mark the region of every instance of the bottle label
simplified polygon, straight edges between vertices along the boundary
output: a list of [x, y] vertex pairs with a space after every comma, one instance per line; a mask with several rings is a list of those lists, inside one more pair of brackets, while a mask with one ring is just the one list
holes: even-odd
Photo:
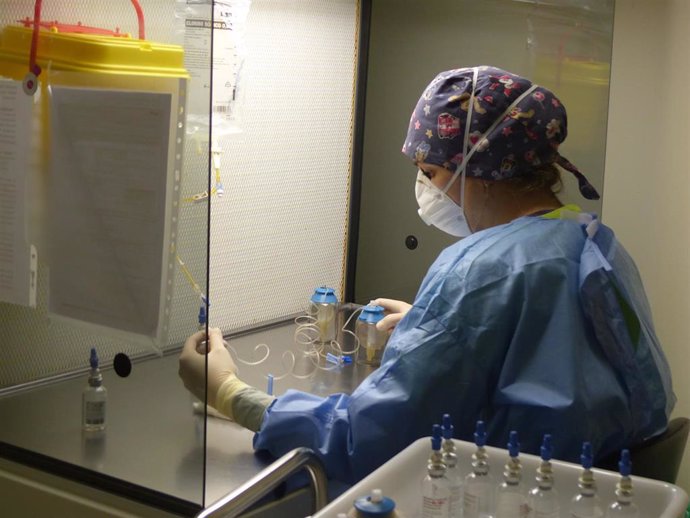
[[85, 424], [90, 425], [101, 425], [105, 423], [105, 407], [106, 403], [105, 401], [91, 402], [88, 401], [84, 403], [84, 420]]
[[423, 498], [422, 513], [423, 518], [448, 518], [449, 502], [448, 498], [436, 498], [424, 496]]
[[460, 511], [462, 507], [463, 488], [462, 485], [455, 485], [451, 487], [450, 502], [450, 517], [460, 516]]
[[463, 513], [465, 517], [478, 516], [479, 508], [479, 497], [467, 491], [467, 488], [464, 493], [463, 504]]
[[503, 493], [498, 496], [496, 507], [496, 515], [503, 517], [528, 518], [530, 509], [523, 496], [518, 493]]

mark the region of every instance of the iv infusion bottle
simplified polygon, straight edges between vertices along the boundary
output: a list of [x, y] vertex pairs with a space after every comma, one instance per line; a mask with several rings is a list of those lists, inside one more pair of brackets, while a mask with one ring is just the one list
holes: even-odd
[[632, 464], [630, 458], [629, 450], [625, 449], [621, 451], [621, 457], [619, 463], [620, 479], [616, 486], [616, 501], [609, 506], [606, 516], [608, 518], [639, 518], [639, 511], [637, 506], [633, 500], [633, 490], [632, 481], [630, 477]]
[[338, 301], [333, 288], [323, 286], [316, 288], [311, 298], [310, 312], [315, 317], [319, 333], [318, 341], [321, 343], [329, 343], [336, 339], [336, 318]]
[[579, 494], [573, 497], [570, 508], [570, 518], [602, 518], [604, 515], [600, 500], [597, 494], [597, 490], [594, 476], [591, 470], [593, 463], [592, 447], [590, 442], [584, 442], [582, 446], [581, 463], [583, 468], [578, 480]]
[[450, 491], [449, 518], [460, 518], [462, 514], [463, 496], [462, 497], [464, 479], [457, 461], [456, 447], [453, 438], [453, 434], [454, 428], [449, 414], [444, 414], [442, 424], [442, 433], [443, 437], [442, 452], [442, 457], [443, 461], [446, 465], [446, 477], [448, 480]]
[[387, 340], [387, 332], [383, 331], [379, 331], [376, 327], [376, 323], [384, 318], [384, 307], [372, 305], [367, 305], [362, 310], [357, 320], [355, 328], [355, 333], [359, 341], [358, 358], [358, 363], [376, 366], [380, 365], [381, 359]]
[[509, 454], [509, 459], [505, 466], [503, 474], [505, 480], [497, 487], [496, 496], [496, 518], [527, 518], [529, 515], [529, 507], [527, 503], [526, 491], [521, 481], [521, 475], [522, 467], [519, 458], [519, 448], [518, 435], [516, 431], [511, 431], [509, 437], [509, 441], [507, 446]]
[[436, 423], [432, 428], [432, 451], [427, 465], [428, 473], [422, 482], [422, 518], [448, 518], [451, 492], [446, 474], [446, 468], [441, 450], [441, 427]]
[[99, 367], [99, 360], [95, 348], [91, 348], [90, 357], [90, 371], [87, 385], [82, 392], [82, 427], [85, 432], [93, 432], [104, 431], [106, 424], [106, 410], [107, 390], [102, 384], [102, 376]]
[[544, 434], [540, 451], [542, 461], [537, 469], [536, 480], [538, 485], [529, 491], [530, 518], [559, 518], [560, 508], [558, 493], [554, 487], [554, 479], [552, 466], [550, 461], [552, 456], [551, 434]]
[[477, 449], [472, 458], [472, 463], [473, 471], [465, 479], [463, 505], [463, 518], [488, 518], [492, 516], [491, 512], [495, 488], [495, 483], [493, 478], [489, 473], [489, 469], [488, 456], [485, 449], [486, 439], [485, 423], [479, 420], [476, 425], [474, 436]]

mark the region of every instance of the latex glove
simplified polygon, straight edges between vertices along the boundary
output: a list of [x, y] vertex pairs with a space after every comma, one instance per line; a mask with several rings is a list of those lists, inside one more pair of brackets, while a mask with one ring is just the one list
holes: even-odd
[[402, 319], [413, 306], [403, 301], [383, 298], [379, 298], [368, 303], [371, 305], [377, 305], [384, 308], [386, 316], [375, 325], [378, 331], [386, 331], [390, 334], [401, 319]]
[[[179, 368], [178, 373], [185, 387], [195, 396], [203, 402], [205, 394], [205, 365], [206, 347], [202, 342], [206, 339], [205, 331], [199, 331], [187, 339], [179, 359]], [[216, 405], [218, 391], [222, 384], [236, 375], [237, 368], [229, 352], [223, 344], [223, 337], [219, 328], [209, 329], [208, 372], [208, 404], [212, 406]]]

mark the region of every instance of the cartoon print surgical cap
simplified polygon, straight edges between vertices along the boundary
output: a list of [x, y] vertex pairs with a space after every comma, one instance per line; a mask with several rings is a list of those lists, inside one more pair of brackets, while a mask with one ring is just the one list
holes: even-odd
[[[588, 199], [599, 199], [599, 194], [580, 171], [557, 151], [567, 135], [567, 117], [565, 107], [550, 90], [538, 85], [511, 108], [511, 104], [534, 85], [530, 80], [496, 67], [480, 66], [477, 71], [467, 149], [469, 158], [465, 167], [467, 176], [492, 180], [500, 180], [520, 176], [544, 164], [557, 164], [576, 176], [581, 194]], [[415, 162], [424, 162], [441, 166], [453, 171], [463, 162], [463, 144], [467, 125], [467, 117], [473, 86], [474, 68], [461, 68], [443, 72], [437, 75], [422, 94], [411, 117], [403, 153]], [[471, 157], [468, 151], [476, 147]]]

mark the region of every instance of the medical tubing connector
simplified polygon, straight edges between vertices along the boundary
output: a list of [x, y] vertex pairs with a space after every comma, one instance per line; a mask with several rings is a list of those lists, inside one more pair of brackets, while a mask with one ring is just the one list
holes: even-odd
[[520, 445], [518, 441], [518, 435], [517, 431], [511, 431], [509, 435], [509, 440], [507, 447], [509, 454], [509, 461], [505, 464], [503, 473], [505, 482], [510, 485], [516, 485], [520, 483], [522, 466], [519, 457], [519, 453]]
[[433, 478], [439, 478], [444, 476], [446, 472], [446, 465], [443, 461], [443, 456], [441, 451], [442, 437], [441, 426], [435, 423], [432, 428], [432, 436], [431, 440], [432, 448], [432, 452], [429, 458], [427, 467], [429, 476]]
[[594, 476], [592, 471], [593, 461], [592, 446], [590, 442], [587, 441], [582, 444], [582, 452], [580, 458], [583, 469], [580, 474], [578, 480], [578, 486], [582, 491], [584, 493], [591, 494], [595, 491], [596, 487]]
[[543, 436], [543, 440], [540, 451], [542, 461], [537, 469], [536, 476], [535, 478], [540, 489], [548, 489], [552, 488], [554, 480], [553, 468], [550, 460], [552, 456], [551, 434], [546, 434]]
[[619, 464], [619, 471], [621, 476], [619, 482], [617, 483], [615, 492], [617, 500], [620, 504], [631, 504], [633, 497], [633, 487], [631, 477], [630, 479], [632, 464], [630, 458], [630, 453], [628, 449], [622, 449]]
[[486, 430], [484, 421], [479, 420], [476, 424], [476, 427], [474, 435], [475, 442], [477, 449], [472, 456], [472, 462], [473, 472], [477, 475], [484, 475], [488, 474], [489, 470], [488, 455], [484, 447], [486, 444]]

